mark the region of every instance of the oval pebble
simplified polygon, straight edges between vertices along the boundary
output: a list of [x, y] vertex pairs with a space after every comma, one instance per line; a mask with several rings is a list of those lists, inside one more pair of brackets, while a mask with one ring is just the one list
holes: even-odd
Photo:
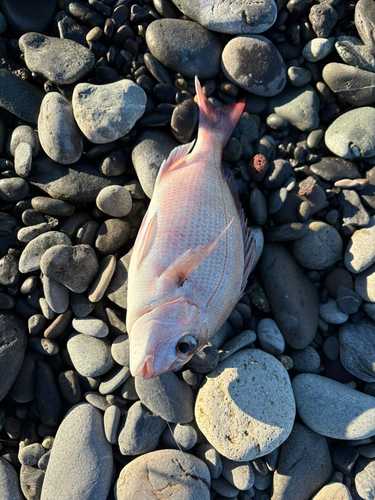
[[33, 443], [21, 449], [20, 450], [18, 457], [22, 465], [32, 466], [37, 464], [40, 458], [45, 454], [45, 450], [43, 446], [39, 443]]
[[208, 443], [204, 443], [198, 445], [195, 450], [195, 455], [205, 463], [209, 469], [212, 479], [219, 478], [222, 472], [222, 458], [212, 445]]
[[73, 328], [78, 332], [87, 335], [94, 337], [101, 338], [108, 336], [109, 330], [108, 325], [100, 319], [96, 318], [92, 316], [87, 316], [83, 318], [73, 318], [72, 323]]
[[279, 329], [276, 323], [273, 319], [269, 318], [264, 318], [259, 321], [257, 325], [257, 335], [259, 342], [264, 350], [269, 353], [275, 355], [282, 354], [285, 349], [285, 341], [282, 334]]
[[325, 304], [320, 304], [319, 309], [319, 315], [322, 319], [328, 323], [335, 324], [341, 324], [345, 323], [348, 319], [349, 315], [343, 312], [339, 309], [335, 300], [329, 297], [328, 300]]
[[345, 267], [352, 273], [357, 274], [363, 271], [372, 265], [375, 261], [375, 216], [372, 216], [368, 225], [364, 228], [357, 229], [352, 235], [346, 248], [344, 258]]
[[9, 461], [2, 457], [0, 457], [0, 497], [3, 500], [22, 500], [23, 498], [20, 487], [18, 474]]
[[229, 357], [236, 352], [250, 345], [255, 341], [257, 337], [255, 332], [251, 330], [245, 330], [238, 335], [231, 339], [227, 342], [220, 346], [219, 353], [219, 361], [220, 363]]
[[118, 436], [118, 431], [121, 417], [121, 413], [120, 409], [116, 406], [111, 406], [105, 411], [104, 415], [103, 420], [105, 436], [109, 443], [113, 444], [117, 444]]
[[110, 343], [105, 339], [100, 339], [83, 334], [74, 333], [70, 335], [67, 344], [67, 348], [74, 367], [80, 375], [87, 377], [97, 377], [106, 373], [114, 366], [114, 361], [110, 353]]
[[104, 188], [100, 191], [96, 199], [96, 203], [97, 207], [105, 213], [111, 216], [116, 217], [122, 217], [128, 215], [132, 208], [132, 198], [130, 192], [122, 186], [111, 185]]
[[320, 357], [317, 351], [311, 346], [308, 346], [304, 348], [299, 350], [291, 350], [290, 355], [293, 362], [293, 369], [299, 372], [315, 373], [319, 370], [320, 366]]
[[[204, 381], [198, 392], [195, 409], [195, 415], [198, 426], [209, 442], [224, 456], [230, 459], [241, 461], [250, 460], [265, 455], [275, 449], [286, 439], [292, 430], [295, 414], [295, 404], [290, 382], [287, 372], [280, 362], [270, 355], [257, 349], [245, 349], [234, 354], [218, 366]], [[247, 432], [250, 426], [253, 431]]]

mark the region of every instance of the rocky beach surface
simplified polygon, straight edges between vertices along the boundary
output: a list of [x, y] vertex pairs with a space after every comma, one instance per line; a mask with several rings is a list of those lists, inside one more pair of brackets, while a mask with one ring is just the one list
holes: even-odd
[[[0, 0], [0, 500], [373, 500], [375, 496], [375, 118], [375, 0], [361, 0], [66, 0]], [[133, 244], [152, 194], [158, 170], [173, 148], [196, 137], [199, 113], [193, 85], [197, 74], [204, 92], [215, 107], [245, 99], [246, 107], [223, 153], [223, 163], [233, 171], [241, 200], [256, 243], [256, 259], [245, 293], [218, 333], [182, 369], [148, 380], [130, 375], [126, 325], [127, 277]]]

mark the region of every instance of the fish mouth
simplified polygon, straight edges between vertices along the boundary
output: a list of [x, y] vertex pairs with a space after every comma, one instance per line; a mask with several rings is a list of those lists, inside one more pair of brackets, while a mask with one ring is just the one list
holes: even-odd
[[150, 355], [147, 355], [144, 360], [134, 372], [133, 375], [135, 377], [139, 375], [142, 375], [145, 380], [151, 379], [154, 375], [154, 356]]

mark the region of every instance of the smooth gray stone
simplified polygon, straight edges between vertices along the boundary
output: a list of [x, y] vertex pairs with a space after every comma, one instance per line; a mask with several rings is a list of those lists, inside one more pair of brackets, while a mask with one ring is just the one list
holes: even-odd
[[222, 462], [220, 454], [217, 451], [211, 444], [207, 443], [202, 443], [197, 446], [195, 450], [195, 455], [205, 463], [209, 469], [212, 478], [219, 478], [222, 472]]
[[123, 217], [129, 214], [132, 208], [132, 197], [129, 191], [122, 186], [118, 186], [114, 185], [102, 189], [99, 193], [96, 199], [96, 203], [97, 207], [105, 213], [113, 217]]
[[146, 381], [142, 376], [135, 377], [135, 387], [138, 395], [142, 403], [154, 413], [159, 416], [172, 423], [188, 423], [192, 421], [194, 417], [194, 411], [193, 407], [194, 401], [194, 395], [190, 386], [178, 378], [173, 372], [170, 371]]
[[312, 76], [310, 71], [306, 69], [301, 67], [292, 66], [288, 68], [287, 74], [289, 83], [295, 87], [300, 87], [306, 85], [311, 82]]
[[73, 318], [72, 323], [72, 327], [77, 331], [84, 334], [95, 337], [100, 338], [106, 337], [108, 335], [109, 331], [108, 325], [102, 320], [98, 318], [91, 316], [87, 316], [83, 318]]
[[302, 237], [306, 233], [307, 229], [307, 225], [302, 223], [296, 222], [292, 222], [283, 224], [269, 228], [265, 228], [264, 231], [265, 240], [268, 242], [275, 242], [292, 241]]
[[40, 359], [44, 356], [33, 349], [26, 349], [25, 356], [21, 368], [10, 390], [10, 394], [14, 401], [18, 403], [27, 403], [34, 400], [35, 396], [35, 374], [36, 360]]
[[45, 298], [50, 309], [54, 312], [60, 314], [64, 313], [68, 309], [69, 305], [69, 290], [66, 286], [54, 279], [43, 275], [43, 290]]
[[12, 312], [0, 312], [0, 401], [3, 400], [11, 388], [23, 364], [27, 342], [27, 326], [22, 318]]
[[16, 471], [10, 463], [9, 461], [1, 457], [0, 458], [0, 498], [3, 500], [23, 500], [23, 496], [20, 488], [19, 477]]
[[336, 300], [329, 297], [326, 303], [320, 304], [319, 309], [319, 314], [321, 318], [326, 322], [332, 324], [342, 324], [346, 322], [349, 318], [349, 314], [343, 312], [338, 306]]
[[293, 369], [298, 372], [307, 373], [314, 373], [318, 371], [320, 367], [320, 357], [317, 351], [311, 346], [308, 346], [302, 349], [295, 349], [290, 351], [290, 357], [293, 362]]
[[355, 290], [362, 298], [365, 301], [373, 303], [375, 302], [375, 264], [372, 265], [360, 273], [355, 276]]
[[302, 373], [294, 377], [292, 384], [298, 413], [303, 422], [311, 429], [319, 434], [336, 439], [348, 440], [352, 439], [357, 440], [366, 438], [375, 434], [375, 398], [334, 380], [316, 374]]
[[194, 447], [197, 441], [198, 435], [196, 429], [192, 425], [186, 424], [172, 424], [165, 429], [160, 438], [160, 446], [163, 448], [176, 449], [180, 449], [180, 451], [187, 451]]
[[111, 347], [111, 352], [112, 356], [117, 363], [122, 366], [129, 366], [129, 344], [128, 335], [123, 334], [116, 337], [113, 341]]
[[141, 456], [132, 461], [122, 469], [115, 487], [115, 491], [117, 500], [140, 500], [151, 499], [160, 496], [159, 491], [163, 489], [163, 497], [179, 500], [210, 500], [210, 473], [205, 463], [191, 454], [177, 450], [157, 450]]
[[41, 422], [45, 425], [50, 426], [56, 426], [60, 423], [63, 412], [62, 398], [61, 395], [56, 378], [52, 369], [45, 359], [40, 359], [36, 361], [35, 382], [35, 391], [37, 407]]
[[352, 273], [357, 274], [363, 271], [372, 265], [375, 261], [375, 216], [371, 216], [369, 224], [366, 227], [358, 229], [352, 234], [345, 251], [344, 259], [345, 267]]
[[104, 429], [105, 435], [109, 443], [113, 444], [117, 444], [118, 440], [118, 431], [120, 423], [121, 415], [121, 410], [117, 406], [113, 405], [108, 407], [105, 411], [103, 419]]
[[128, 270], [130, 264], [131, 254], [131, 250], [117, 261], [116, 268], [113, 276], [106, 291], [106, 296], [117, 305], [125, 310], [127, 306]]
[[336, 51], [344, 62], [349, 65], [355, 66], [368, 71], [375, 71], [375, 57], [373, 53], [373, 49], [362, 44], [360, 40], [356, 37], [350, 36], [339, 36], [335, 44]]
[[315, 63], [323, 59], [334, 50], [335, 37], [329, 38], [314, 38], [308, 42], [305, 46], [302, 51], [302, 55], [308, 62]]
[[375, 17], [375, 6], [371, 0], [361, 0], [356, 4], [354, 22], [355, 20], [355, 26], [364, 44], [370, 48], [374, 49], [375, 47], [374, 25]]
[[219, 2], [212, 0], [199, 0], [195, 2], [191, 2], [188, 0], [173, 0], [173, 3], [189, 18], [210, 30], [225, 33], [235, 34], [252, 33], [262, 33], [271, 27], [275, 22], [277, 15], [277, 8], [274, 0], [262, 0], [254, 2], [250, 2], [247, 0], [226, 0]]
[[305, 276], [292, 256], [283, 245], [270, 243], [264, 246], [260, 267], [260, 273], [265, 291], [269, 301], [276, 322], [286, 342], [293, 348], [300, 349], [309, 345], [316, 333], [318, 322], [319, 297], [317, 291], [309, 279]]
[[138, 455], [147, 453], [153, 451], [157, 446], [161, 435], [167, 426], [167, 422], [162, 418], [154, 414], [139, 401], [133, 404], [127, 413], [118, 438], [118, 443], [120, 451], [123, 455]]
[[285, 340], [276, 323], [273, 319], [269, 318], [263, 318], [258, 322], [257, 327], [257, 336], [260, 344], [265, 351], [276, 356], [283, 353], [285, 349]]
[[321, 160], [309, 166], [310, 170], [314, 173], [318, 175], [323, 179], [331, 182], [335, 182], [342, 179], [357, 179], [361, 177], [361, 175], [358, 169], [356, 164], [347, 160], [341, 158], [333, 157], [322, 157]]
[[242, 491], [250, 489], [254, 483], [254, 472], [250, 462], [239, 462], [227, 459], [226, 457], [222, 457], [222, 463], [223, 467], [222, 474], [225, 479], [231, 484], [235, 487]]
[[238, 351], [242, 350], [244, 347], [248, 347], [255, 342], [257, 337], [255, 332], [251, 330], [245, 330], [239, 334], [229, 340], [220, 346], [219, 351], [219, 361], [220, 363], [228, 358]]
[[365, 317], [355, 324], [349, 322], [341, 326], [339, 331], [340, 349], [340, 358], [342, 363], [347, 371], [365, 382], [375, 382], [375, 368], [374, 364], [375, 348], [374, 342], [375, 328], [375, 323], [370, 319]]
[[49, 500], [53, 498], [61, 500], [71, 500], [75, 498], [82, 500], [106, 500], [110, 489], [113, 471], [113, 462], [112, 449], [104, 434], [103, 420], [101, 412], [86, 402], [73, 407], [65, 417], [56, 434], [42, 490], [41, 500]]
[[167, 133], [155, 130], [147, 130], [140, 133], [137, 143], [133, 149], [132, 154], [132, 161], [143, 190], [148, 197], [152, 197], [154, 186], [158, 172], [163, 161], [167, 159], [172, 150], [178, 145], [177, 141]]
[[270, 500], [310, 500], [313, 495], [325, 484], [331, 475], [332, 464], [326, 438], [317, 434], [299, 423], [295, 423], [292, 431], [289, 437], [281, 447], [277, 468], [274, 474], [273, 483], [273, 494]]
[[34, 467], [22, 465], [20, 472], [20, 482], [22, 491], [24, 495], [27, 500], [39, 500], [45, 475], [43, 471], [38, 469]]
[[45, 450], [40, 443], [32, 443], [20, 449], [18, 456], [19, 460], [22, 465], [31, 466], [36, 465], [41, 457], [45, 454]]
[[349, 104], [356, 106], [366, 106], [375, 102], [375, 73], [345, 64], [337, 63], [329, 63], [324, 66], [322, 74], [324, 81], [336, 95]]
[[344, 113], [334, 120], [327, 129], [325, 135], [325, 143], [330, 151], [340, 157], [348, 159], [363, 158], [368, 158], [375, 155], [375, 109], [371, 107], [365, 106], [359, 108], [350, 110]]
[[363, 227], [368, 225], [370, 221], [370, 217], [368, 213], [363, 206], [360, 198], [357, 192], [353, 190], [349, 189], [342, 189], [338, 196], [339, 204], [342, 210], [342, 219], [344, 224], [356, 226]]
[[70, 336], [67, 343], [67, 349], [74, 367], [79, 374], [86, 377], [97, 377], [106, 373], [113, 367], [115, 363], [110, 353], [110, 345], [108, 339], [100, 339], [75, 332], [73, 332]]
[[[196, 74], [200, 79], [211, 78], [217, 76], [220, 70], [220, 60], [222, 49], [220, 38], [215, 34], [196, 23], [191, 21], [175, 19], [163, 19], [152, 22], [148, 27], [146, 33], [146, 43], [152, 55], [169, 69], [173, 72], [177, 72], [189, 78], [194, 78]], [[191, 40], [194, 40], [194, 44], [191, 44]]]
[[0, 106], [25, 121], [32, 124], [36, 124], [42, 100], [45, 94], [38, 88], [26, 81], [18, 77], [6, 69], [0, 69]]
[[101, 85], [96, 85], [89, 83], [79, 83], [75, 88], [73, 93], [72, 102], [73, 110], [75, 119], [80, 129], [87, 139], [96, 144], [102, 144], [114, 141], [126, 135], [133, 127], [136, 122], [144, 113], [147, 99], [145, 91], [135, 83], [128, 79], [123, 79], [118, 81]]
[[[274, 44], [265, 37], [261, 35], [247, 35], [235, 37], [227, 43], [222, 53], [222, 69], [225, 76], [231, 81], [253, 94], [265, 97], [270, 97], [279, 94], [284, 88], [287, 80], [285, 63]], [[259, 64], [259, 61], [267, 61], [267, 64]]]
[[315, 90], [309, 85], [297, 88], [290, 88], [278, 95], [269, 99], [267, 110], [268, 114], [273, 113], [277, 114], [299, 129], [300, 131], [307, 132], [316, 129], [319, 125], [319, 118], [318, 114], [319, 106], [319, 98]]
[[355, 472], [355, 486], [357, 491], [360, 498], [366, 500], [373, 500], [375, 497], [375, 460], [362, 458], [357, 461]]
[[287, 180], [291, 175], [293, 171], [291, 164], [288, 160], [280, 159], [276, 159], [270, 163], [263, 181], [265, 189], [275, 189], [281, 187]]
[[120, 366], [118, 365], [108, 372], [102, 377], [101, 382], [99, 386], [99, 392], [102, 394], [109, 394], [113, 392], [123, 384], [130, 376], [130, 368], [127, 366]]
[[74, 169], [53, 161], [48, 157], [38, 157], [33, 162], [32, 169], [28, 181], [34, 186], [50, 196], [58, 199], [73, 203], [89, 203], [94, 202], [100, 190], [107, 186], [117, 184], [122, 184], [126, 180], [124, 176], [110, 177], [103, 176], [89, 161], [84, 160], [74, 164]]
[[69, 101], [63, 96], [56, 92], [50, 92], [43, 99], [38, 119], [38, 132], [41, 145], [46, 154], [53, 160], [62, 164], [71, 164], [77, 162], [81, 156], [83, 151], [83, 139], [80, 131], [74, 119], [73, 110]]
[[0, 200], [10, 203], [15, 202], [25, 199], [29, 193], [29, 185], [27, 181], [19, 177], [12, 177], [10, 178], [4, 178], [0, 179]]

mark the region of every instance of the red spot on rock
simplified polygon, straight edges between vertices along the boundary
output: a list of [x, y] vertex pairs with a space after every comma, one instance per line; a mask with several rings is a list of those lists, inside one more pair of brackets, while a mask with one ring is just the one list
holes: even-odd
[[257, 182], [261, 182], [263, 179], [268, 169], [268, 160], [264, 155], [260, 154], [256, 154], [249, 163], [248, 168], [249, 173], [252, 179]]

